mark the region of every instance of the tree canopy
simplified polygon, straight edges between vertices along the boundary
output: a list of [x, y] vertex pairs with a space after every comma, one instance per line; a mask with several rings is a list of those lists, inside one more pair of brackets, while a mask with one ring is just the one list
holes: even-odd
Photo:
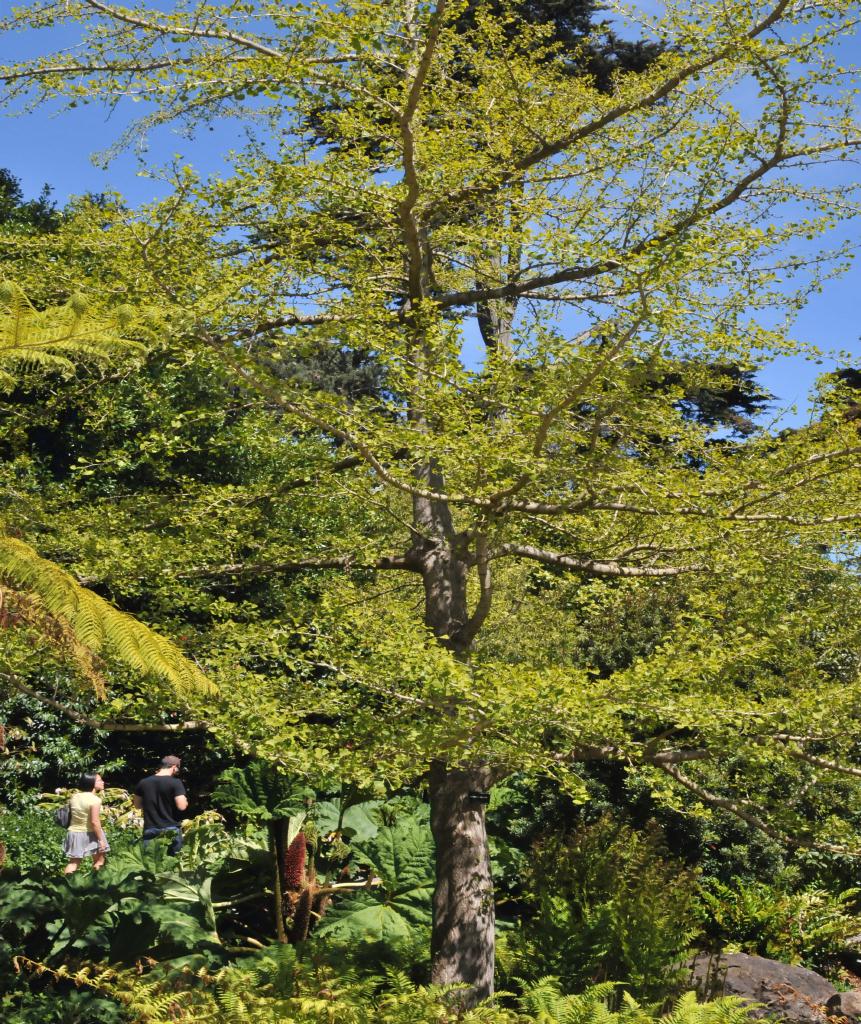
[[[382, 3], [183, 5], [168, 13], [88, 0], [18, 12], [15, 28], [80, 27], [82, 48], [0, 68], [11, 100], [109, 103], [131, 93], [148, 111], [125, 138], [176, 118], [192, 130], [223, 114], [248, 119], [248, 141], [226, 175], [202, 181], [190, 166], [165, 169], [173, 195], [138, 211], [110, 205], [62, 230], [86, 268], [82, 288], [131, 304], [147, 302], [172, 351], [208, 359], [260, 417], [244, 421], [270, 455], [265, 472], [235, 491], [180, 486], [168, 519], [200, 516], [198, 498], [217, 494], [225, 520], [267, 502], [275, 528], [233, 532], [185, 575], [214, 582], [281, 579], [318, 570], [312, 603], [298, 606], [290, 668], [274, 673], [241, 656], [228, 668], [232, 704], [224, 728], [269, 757], [294, 764], [312, 759], [366, 782], [371, 755], [397, 780], [427, 767], [438, 856], [434, 948], [436, 981], [466, 981], [486, 995], [492, 983], [492, 907], [480, 793], [515, 767], [553, 774], [576, 792], [578, 762], [610, 758], [641, 772], [663, 799], [723, 808], [770, 835], [806, 843], [791, 802], [769, 802], [770, 778], [779, 770], [852, 776], [858, 700], [857, 662], [836, 653], [854, 650], [860, 440], [839, 381], [823, 381], [809, 427], [783, 434], [758, 426], [743, 439], [717, 434], [708, 416], [690, 416], [690, 394], [727, 391], [764, 359], [801, 350], [791, 337], [791, 315], [846, 259], [815, 240], [858, 212], [853, 191], [817, 182], [822, 163], [850, 159], [861, 144], [854, 112], [855, 72], [838, 64], [834, 49], [857, 29], [857, 6], [847, 0], [798, 6], [788, 0], [669, 3], [660, 19], [636, 15], [650, 59], [596, 74], [594, 37], [561, 43], [555, 25], [510, 5]], [[664, 618], [636, 654], [609, 667], [562, 653], [567, 621], [629, 623], [624, 601], [647, 601], [673, 587]], [[372, 388], [335, 387], [296, 369], [322, 353], [333, 362], [360, 354], [374, 369]], [[9, 262], [24, 284], [46, 287], [52, 239]], [[529, 630], [554, 641], [552, 658]]]

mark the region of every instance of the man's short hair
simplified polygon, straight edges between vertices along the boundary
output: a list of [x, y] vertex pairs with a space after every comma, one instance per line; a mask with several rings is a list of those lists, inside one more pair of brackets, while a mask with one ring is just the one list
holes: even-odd
[[162, 758], [160, 762], [161, 768], [170, 768], [175, 766], [178, 767], [181, 765], [181, 759], [178, 757], [173, 755], [169, 755]]

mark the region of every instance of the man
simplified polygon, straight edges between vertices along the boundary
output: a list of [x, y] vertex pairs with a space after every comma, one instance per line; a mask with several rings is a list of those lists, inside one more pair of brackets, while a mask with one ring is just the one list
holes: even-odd
[[182, 846], [182, 835], [179, 822], [181, 813], [187, 809], [188, 803], [185, 787], [177, 777], [181, 766], [180, 758], [170, 755], [161, 759], [160, 767], [153, 775], [143, 779], [136, 786], [133, 798], [135, 808], [143, 811], [144, 824], [143, 839], [145, 845], [160, 835], [169, 835], [171, 839], [169, 853], [177, 856]]

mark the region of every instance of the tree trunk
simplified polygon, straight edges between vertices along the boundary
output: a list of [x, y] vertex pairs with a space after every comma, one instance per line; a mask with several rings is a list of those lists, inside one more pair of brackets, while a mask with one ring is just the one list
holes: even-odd
[[492, 782], [489, 768], [450, 769], [440, 762], [433, 762], [430, 774], [431, 825], [436, 846], [436, 884], [433, 902], [433, 925], [431, 946], [433, 984], [465, 984], [471, 987], [462, 996], [465, 1005], [470, 1006], [493, 995], [495, 944], [495, 912], [489, 850], [485, 825], [485, 804], [469, 795], [486, 793]]
[[504, 355], [510, 356], [513, 348], [513, 327], [517, 304], [517, 300], [499, 299], [477, 304], [477, 321], [483, 340], [488, 351], [497, 351]]
[[469, 644], [462, 641], [461, 634], [468, 621], [467, 594], [468, 567], [447, 540], [427, 549], [422, 559], [423, 569], [422, 575], [425, 593], [425, 623], [440, 640], [443, 645], [461, 657], [465, 657]]
[[[467, 588], [469, 566], [463, 536], [456, 534], [450, 510], [446, 502], [415, 495], [413, 501], [413, 515], [414, 529], [412, 555], [420, 567], [425, 593], [425, 623], [443, 645], [462, 657], [467, 657], [470, 641], [459, 636], [468, 622]], [[417, 481], [429, 489], [440, 490], [444, 487], [444, 480], [431, 462], [414, 470]]]
[[[436, 847], [436, 875], [431, 946], [432, 982], [443, 985], [459, 984], [468, 986], [457, 1000], [467, 1007], [493, 995], [495, 955], [495, 912], [489, 852], [485, 824], [485, 804], [469, 794], [484, 794], [492, 782], [490, 767], [451, 768], [441, 761], [434, 761], [430, 771], [431, 826]], [[425, 623], [444, 646], [461, 659], [468, 660], [475, 624], [469, 615], [467, 592], [470, 558], [465, 536], [456, 532], [449, 507], [443, 500], [414, 496], [414, 554], [421, 568], [425, 592]], [[431, 489], [441, 492], [445, 482], [432, 464], [419, 469], [416, 475]], [[456, 716], [456, 705], [448, 710]]]

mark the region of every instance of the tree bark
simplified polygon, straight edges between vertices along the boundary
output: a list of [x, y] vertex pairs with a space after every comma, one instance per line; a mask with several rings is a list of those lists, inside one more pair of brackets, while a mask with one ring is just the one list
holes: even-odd
[[485, 825], [485, 804], [469, 796], [487, 792], [492, 782], [491, 770], [485, 766], [463, 769], [449, 768], [441, 762], [433, 762], [430, 773], [431, 825], [436, 847], [436, 884], [433, 901], [433, 922], [431, 946], [432, 968], [431, 980], [435, 984], [465, 984], [470, 987], [462, 996], [463, 1004], [470, 1006], [493, 995], [495, 947], [495, 911], [489, 849]]
[[[425, 593], [425, 622], [442, 644], [460, 657], [467, 658], [470, 641], [459, 635], [468, 622], [467, 586], [469, 569], [468, 554], [463, 536], [455, 531], [451, 511], [446, 502], [415, 496], [413, 500], [413, 521], [414, 525], [413, 546], [410, 556], [420, 567]], [[416, 468], [415, 475], [418, 482], [432, 489], [439, 490], [444, 486], [444, 480], [433, 463]]]
[[[432, 762], [430, 773], [431, 826], [436, 847], [436, 869], [431, 946], [433, 984], [468, 986], [457, 1000], [469, 1007], [493, 995], [495, 955], [495, 911], [484, 803], [469, 796], [487, 792], [493, 780], [489, 766], [449, 767], [442, 760]], [[425, 623], [444, 646], [465, 662], [468, 658], [473, 636], [466, 593], [471, 558], [465, 536], [456, 532], [448, 504], [416, 496], [414, 500], [414, 554], [421, 569], [425, 592]], [[441, 476], [431, 464], [419, 469], [416, 475], [436, 489], [443, 487]]]
[[460, 657], [466, 657], [469, 643], [462, 640], [460, 635], [468, 621], [467, 590], [468, 566], [452, 545], [451, 541], [446, 539], [426, 548], [421, 557], [422, 573], [425, 595], [425, 622], [442, 644]]

